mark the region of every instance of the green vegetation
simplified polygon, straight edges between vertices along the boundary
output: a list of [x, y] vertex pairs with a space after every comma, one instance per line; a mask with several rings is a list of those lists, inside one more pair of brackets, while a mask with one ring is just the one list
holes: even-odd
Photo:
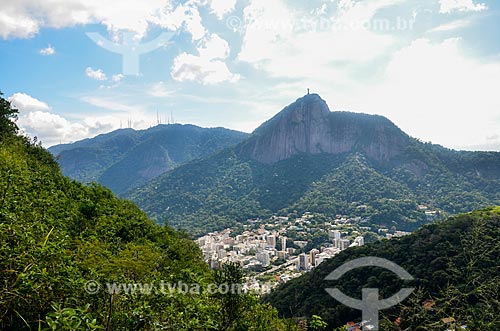
[[[107, 189], [96, 184], [87, 186], [64, 177], [50, 154], [40, 146], [27, 138], [14, 135], [18, 129], [11, 121], [17, 113], [5, 99], [0, 99], [0, 330], [30, 330], [176, 330], [294, 330], [294, 325], [278, 318], [277, 311], [266, 304], [261, 304], [252, 294], [233, 297], [211, 295], [206, 290], [210, 283], [228, 284], [239, 281], [237, 269], [227, 269], [215, 274], [208, 270], [195, 243], [168, 227], [158, 225], [131, 203], [117, 198]], [[199, 284], [201, 292], [162, 291], [161, 282], [169, 284]], [[128, 294], [125, 287], [108, 288], [106, 283], [127, 284]], [[101, 289], [92, 294], [98, 283]], [[142, 288], [133, 284], [144, 284]], [[155, 287], [146, 288], [147, 283]]]
[[159, 223], [168, 220], [169, 224], [196, 234], [227, 228], [251, 218], [266, 218], [273, 214], [284, 215], [300, 215], [306, 211], [323, 214], [330, 219], [337, 214], [369, 218], [371, 224], [412, 231], [432, 220], [416, 208], [422, 203], [444, 216], [500, 204], [500, 153], [485, 153], [454, 152], [413, 140], [404, 154], [385, 165], [372, 161], [360, 152], [336, 155], [323, 154], [315, 155], [301, 154], [271, 165], [258, 163], [239, 154], [236, 149], [229, 149], [204, 159], [189, 163], [159, 177], [142, 187], [129, 192], [128, 196]]
[[[388, 297], [396, 293], [401, 287], [414, 287], [418, 289], [410, 298], [391, 310], [385, 311], [381, 330], [433, 330], [458, 329], [463, 325], [468, 325], [471, 330], [499, 329], [500, 325], [498, 314], [500, 310], [500, 244], [498, 240], [500, 236], [500, 206], [461, 215], [430, 225], [425, 226], [412, 235], [398, 239], [386, 240], [347, 250], [335, 257], [324, 262], [313, 271], [280, 287], [267, 297], [266, 301], [277, 307], [282, 315], [292, 317], [309, 317], [315, 315], [321, 316], [332, 328], [353, 320], [360, 320], [360, 312], [343, 306], [327, 294], [324, 288], [338, 288], [349, 296], [360, 298], [362, 288], [378, 287], [382, 297]], [[364, 256], [374, 256], [388, 259], [402, 266], [414, 277], [415, 281], [405, 284], [389, 271], [375, 267], [350, 271], [338, 281], [324, 281], [325, 277], [331, 272], [348, 261]]]
[[14, 122], [17, 118], [18, 111], [16, 109], [12, 108], [10, 104], [7, 100], [2, 97], [4, 93], [0, 92], [0, 139], [5, 138], [2, 136], [6, 136], [10, 134], [14, 134], [17, 130], [17, 126]]
[[328, 325], [328, 324], [324, 322], [320, 316], [314, 315], [313, 315], [309, 323], [308, 330], [315, 330], [320, 331], [325, 329]]
[[114, 193], [121, 194], [132, 188], [138, 187], [153, 178], [191, 160], [207, 156], [215, 152], [234, 145], [246, 138], [247, 134], [222, 128], [202, 128], [192, 125], [185, 125], [174, 124], [170, 125], [160, 125], [146, 130], [138, 131], [131, 129], [122, 129], [71, 144], [52, 146], [49, 150], [56, 156], [64, 174], [73, 179], [86, 183], [97, 182], [111, 189]]

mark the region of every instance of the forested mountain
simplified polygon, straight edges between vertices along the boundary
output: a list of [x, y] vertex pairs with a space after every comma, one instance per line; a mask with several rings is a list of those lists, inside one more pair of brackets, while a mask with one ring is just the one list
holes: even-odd
[[58, 145], [49, 148], [50, 152], [54, 154], [64, 174], [69, 177], [85, 183], [96, 182], [108, 187], [116, 194], [121, 194], [144, 183], [180, 165], [195, 159], [207, 156], [228, 147], [236, 145], [248, 136], [248, 134], [221, 128], [202, 128], [192, 125], [170, 124], [172, 125], [159, 125], [147, 130], [120, 129], [91, 139], [87, 139], [70, 144]]
[[421, 142], [408, 136], [385, 117], [345, 112], [330, 112], [326, 103], [315, 93], [297, 100], [261, 126], [247, 139], [236, 146], [200, 160], [196, 160], [158, 177], [142, 187], [129, 191], [127, 195], [151, 216], [160, 222], [167, 220], [170, 224], [198, 233], [226, 227], [249, 218], [264, 217], [277, 213], [286, 215], [309, 211], [331, 215], [341, 214], [367, 217], [373, 223], [405, 230], [414, 230], [426, 222], [425, 213], [417, 210], [419, 203], [446, 214], [464, 212], [500, 203], [500, 152], [460, 152]]
[[[381, 297], [387, 298], [397, 292], [403, 287], [412, 287], [416, 289], [408, 299], [394, 308], [383, 312], [381, 330], [460, 330], [462, 325], [467, 325], [469, 330], [497, 330], [500, 326], [498, 315], [500, 308], [500, 206], [457, 216], [426, 226], [407, 237], [372, 243], [361, 247], [348, 249], [335, 257], [322, 263], [313, 271], [283, 285], [269, 295], [266, 299], [285, 316], [304, 316], [321, 315], [333, 327], [355, 320], [360, 321], [361, 313], [340, 304], [325, 291], [326, 288], [338, 288], [347, 295], [359, 299], [363, 288], [380, 288]], [[387, 259], [401, 266], [414, 277], [414, 281], [404, 282], [391, 272], [383, 268], [373, 267], [353, 270], [347, 273], [337, 281], [325, 281], [326, 276], [345, 263], [361, 257], [377, 257]]]
[[[206, 291], [209, 284], [229, 286], [242, 282], [242, 273], [235, 265], [228, 265], [218, 272], [209, 271], [196, 244], [167, 226], [160, 226], [151, 220], [131, 202], [116, 198], [110, 190], [96, 184], [87, 186], [63, 176], [51, 154], [27, 138], [16, 136], [17, 128], [13, 121], [17, 113], [0, 94], [0, 330], [37, 330], [41, 331], [114, 330], [120, 331], [141, 330], [218, 330], [295, 330], [294, 324], [278, 319], [276, 310], [267, 305], [263, 305], [252, 295]], [[189, 290], [182, 290], [178, 282], [188, 285]], [[200, 291], [190, 291], [196, 283]]]

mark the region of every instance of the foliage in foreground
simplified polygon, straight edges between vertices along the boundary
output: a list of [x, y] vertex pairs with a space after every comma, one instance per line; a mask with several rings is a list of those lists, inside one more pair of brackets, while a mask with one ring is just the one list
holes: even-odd
[[[4, 98], [0, 98], [0, 320], [0, 330], [204, 330], [292, 330], [293, 326], [278, 318], [276, 310], [267, 305], [261, 305], [253, 296], [243, 295], [238, 298], [238, 314], [232, 314], [230, 309], [235, 309], [234, 301], [230, 307], [226, 297], [215, 297], [203, 291], [199, 294], [179, 291], [167, 292], [157, 290], [161, 283], [176, 284], [180, 282], [187, 284], [199, 284], [202, 290], [215, 281], [229, 282], [239, 280], [222, 273], [219, 278], [208, 270], [195, 243], [169, 228], [157, 225], [130, 202], [116, 198], [109, 190], [97, 185], [86, 186], [70, 180], [62, 175], [57, 164], [48, 152], [28, 139], [14, 135], [18, 129], [12, 121], [17, 113]], [[106, 283], [151, 284], [156, 287], [150, 291], [132, 291], [127, 295], [123, 289], [108, 291]], [[102, 285], [95, 295], [87, 292], [97, 287], [88, 287], [91, 280]]]
[[[458, 330], [465, 324], [472, 330], [496, 330], [500, 328], [500, 241], [500, 206], [453, 217], [445, 221], [426, 226], [412, 235], [399, 239], [387, 240], [344, 251], [336, 257], [323, 263], [315, 270], [282, 286], [266, 299], [285, 316], [292, 317], [319, 315], [327, 321], [330, 327], [341, 325], [348, 321], [360, 321], [361, 313], [341, 305], [327, 294], [325, 288], [338, 288], [349, 296], [360, 298], [362, 288], [379, 288], [382, 297], [386, 298], [394, 294], [403, 287], [413, 287], [417, 289], [410, 298], [394, 309], [386, 311], [380, 330]], [[405, 285], [391, 271], [375, 267], [351, 271], [335, 282], [329, 282], [324, 280], [327, 275], [348, 261], [365, 256], [373, 256], [385, 258], [405, 268], [416, 280]]]

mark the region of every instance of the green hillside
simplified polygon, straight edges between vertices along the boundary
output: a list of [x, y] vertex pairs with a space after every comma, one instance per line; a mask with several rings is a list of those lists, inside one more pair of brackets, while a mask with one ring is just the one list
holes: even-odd
[[[325, 288], [338, 288], [346, 294], [356, 298], [360, 298], [362, 288], [380, 288], [381, 297], [386, 298], [394, 294], [403, 287], [415, 287], [416, 291], [404, 302], [391, 310], [384, 311], [381, 330], [445, 330], [450, 327], [455, 330], [454, 326], [442, 322], [446, 318], [454, 318], [457, 331], [461, 325], [467, 325], [472, 330], [494, 330], [500, 327], [498, 315], [500, 308], [500, 241], [500, 207], [496, 207], [461, 215], [424, 227], [411, 235], [400, 239], [386, 240], [347, 250], [335, 257], [324, 262], [310, 273], [282, 285], [265, 299], [286, 316], [304, 316], [321, 315], [333, 327], [361, 318], [360, 312], [341, 305], [326, 293]], [[416, 279], [409, 283], [403, 283], [393, 272], [377, 267], [373, 267], [350, 271], [337, 281], [324, 281], [325, 277], [343, 264], [354, 259], [369, 256], [384, 258], [400, 265]], [[399, 317], [401, 322], [398, 327], [394, 323]], [[424, 302], [431, 303], [431, 307], [423, 307]]]
[[137, 187], [162, 174], [178, 166], [195, 159], [207, 156], [223, 149], [237, 144], [247, 137], [247, 134], [222, 128], [202, 128], [192, 125], [170, 124], [172, 125], [161, 125], [145, 130], [122, 129], [70, 144], [58, 145], [48, 148], [55, 156], [64, 174], [69, 177], [84, 183], [97, 182], [109, 188], [116, 194], [121, 194], [132, 188]]
[[[331, 112], [323, 99], [316, 93], [298, 99], [254, 131], [252, 135], [236, 146], [202, 159], [196, 160], [158, 177], [143, 186], [128, 192], [127, 196], [156, 220], [199, 234], [244, 222], [250, 218], [264, 218], [274, 214], [291, 217], [306, 212], [319, 213], [330, 219], [339, 214], [363, 218], [376, 227], [383, 226], [412, 231], [435, 218], [500, 204], [500, 152], [461, 152], [422, 142], [407, 135], [389, 120], [381, 116], [343, 112]], [[424, 205], [431, 214], [426, 215], [418, 205]]]
[[[414, 230], [427, 221], [424, 213], [417, 211], [418, 204], [425, 204], [446, 214], [465, 212], [491, 205], [500, 204], [500, 153], [479, 152], [475, 153], [450, 151], [413, 140], [404, 155], [390, 163], [382, 164], [372, 161], [360, 152], [346, 153], [337, 155], [323, 154], [313, 155], [301, 154], [273, 164], [263, 164], [241, 155], [233, 148], [204, 159], [189, 163], [155, 179], [143, 187], [129, 192], [128, 197], [159, 222], [168, 220], [169, 224], [197, 233], [223, 228], [251, 218], [266, 217], [272, 214], [287, 215], [296, 212], [314, 212], [332, 216], [339, 214], [370, 217], [372, 224], [383, 224], [403, 230]], [[367, 206], [363, 210], [358, 206]]]
[[[169, 227], [157, 225], [130, 202], [115, 197], [110, 190], [98, 185], [87, 186], [64, 177], [51, 154], [28, 138], [16, 136], [17, 128], [13, 122], [17, 113], [4, 98], [0, 98], [0, 330], [65, 330], [205, 330], [294, 330], [294, 325], [277, 318], [277, 312], [267, 305], [261, 305], [253, 295], [240, 295], [206, 292], [209, 284], [232, 286], [242, 281], [241, 271], [231, 264], [218, 272], [209, 271], [196, 244]], [[174, 286], [179, 283], [200, 286], [200, 291], [191, 292], [166, 290], [161, 284]], [[135, 290], [127, 294], [124, 289], [109, 291], [108, 284], [130, 284]], [[149, 290], [142, 291], [132, 284], [150, 285]], [[92, 295], [96, 283], [100, 284], [100, 291]]]

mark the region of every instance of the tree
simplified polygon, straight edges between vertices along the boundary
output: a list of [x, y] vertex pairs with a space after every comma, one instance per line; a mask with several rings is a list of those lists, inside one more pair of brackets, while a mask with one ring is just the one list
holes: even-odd
[[17, 132], [18, 128], [14, 122], [17, 118], [18, 110], [12, 107], [11, 103], [7, 100], [3, 98], [3, 94], [0, 90], [0, 138], [6, 134], [14, 134]]
[[216, 299], [220, 302], [221, 308], [221, 323], [220, 330], [232, 330], [237, 326], [237, 322], [240, 317], [245, 304], [246, 297], [236, 289], [241, 289], [241, 286], [244, 280], [244, 275], [240, 266], [235, 263], [228, 263], [223, 265], [222, 270], [217, 270], [214, 275], [214, 279], [216, 284], [220, 290], [215, 295]]
[[308, 330], [318, 331], [325, 330], [325, 329], [328, 325], [327, 323], [323, 321], [323, 320], [320, 316], [314, 315], [313, 315], [310, 321], [308, 326]]

